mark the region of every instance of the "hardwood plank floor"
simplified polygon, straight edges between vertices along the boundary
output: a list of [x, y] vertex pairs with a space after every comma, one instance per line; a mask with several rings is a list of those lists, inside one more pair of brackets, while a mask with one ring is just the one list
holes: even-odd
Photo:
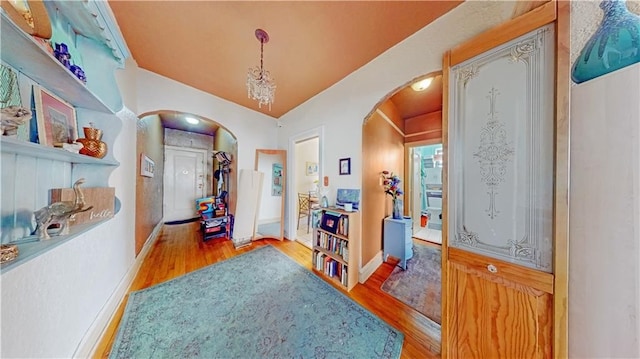
[[[250, 245], [236, 250], [231, 241], [225, 238], [212, 239], [206, 242], [202, 242], [197, 222], [178, 225], [164, 226], [157, 240], [140, 269], [128, 292], [139, 290], [158, 284], [206, 266], [235, 256], [265, 245], [272, 245], [309, 270], [311, 270], [311, 250], [298, 242], [286, 240], [281, 242], [276, 240], [265, 239], [254, 242]], [[405, 334], [401, 358], [439, 358], [440, 344], [426, 334], [428, 319], [420, 313], [384, 292], [379, 288], [392, 271], [395, 263], [391, 262], [381, 265], [366, 283], [356, 285], [349, 293], [342, 291], [348, 296], [392, 326]], [[119, 307], [101, 340], [94, 354], [95, 358], [107, 358], [116, 336], [126, 303], [126, 297]], [[335, 287], [333, 283], [326, 281]]]

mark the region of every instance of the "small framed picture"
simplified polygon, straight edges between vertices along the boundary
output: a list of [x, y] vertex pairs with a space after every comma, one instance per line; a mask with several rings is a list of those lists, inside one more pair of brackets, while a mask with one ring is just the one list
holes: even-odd
[[326, 211], [322, 216], [320, 226], [323, 229], [332, 233], [336, 233], [337, 231], [340, 218], [340, 214], [334, 214], [331, 212]]
[[351, 163], [350, 158], [343, 158], [339, 160], [339, 174], [342, 175], [350, 175], [351, 173]]
[[57, 146], [61, 147], [65, 143], [74, 143], [78, 138], [77, 122], [75, 108], [71, 105], [39, 86], [34, 86], [34, 94], [37, 124], [38, 138], [39, 143], [43, 145], [52, 147]]
[[155, 168], [155, 164], [153, 160], [144, 154], [141, 154], [141, 161], [140, 166], [141, 176], [148, 177], [154, 177]]
[[306, 175], [309, 176], [317, 175], [318, 171], [318, 164], [315, 162], [307, 162], [305, 163], [306, 171]]

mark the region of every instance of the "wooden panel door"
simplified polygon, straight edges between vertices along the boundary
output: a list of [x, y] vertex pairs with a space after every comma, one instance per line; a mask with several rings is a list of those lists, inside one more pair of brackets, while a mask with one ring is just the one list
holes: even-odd
[[549, 3], [536, 10], [488, 32], [450, 51], [444, 59], [445, 103], [445, 153], [447, 160], [445, 169], [446, 221], [443, 231], [447, 248], [443, 265], [443, 281], [445, 288], [443, 334], [443, 356], [454, 358], [550, 358], [553, 354], [553, 304], [554, 278], [553, 274], [554, 172], [555, 26], [551, 23], [555, 18], [556, 3]]
[[450, 314], [449, 320], [454, 333], [449, 342], [449, 358], [551, 358], [552, 312], [552, 294], [553, 278], [551, 274], [532, 270], [475, 254], [457, 249], [449, 249], [449, 279], [453, 284], [449, 297], [453, 310]]

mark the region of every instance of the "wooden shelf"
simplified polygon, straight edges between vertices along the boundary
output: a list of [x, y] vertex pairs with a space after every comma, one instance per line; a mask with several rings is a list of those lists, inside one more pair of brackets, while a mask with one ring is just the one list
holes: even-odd
[[[334, 283], [340, 288], [349, 291], [358, 283], [359, 279], [360, 236], [360, 231], [359, 212], [348, 212], [333, 208], [328, 208], [320, 210], [323, 212], [330, 212], [336, 213], [343, 217], [348, 218], [347, 235], [336, 234], [321, 228], [314, 228], [312, 242], [313, 246], [312, 255], [312, 267], [315, 273], [324, 278]], [[342, 283], [341, 279], [337, 276], [331, 277], [323, 272], [325, 271], [317, 268], [316, 269], [318, 252], [336, 262], [338, 266], [344, 266], [346, 270], [346, 285]], [[332, 236], [338, 240], [347, 243], [348, 253], [346, 260], [343, 256], [330, 250], [316, 244], [319, 237], [326, 234], [328, 236]]]
[[323, 248], [319, 246], [314, 245], [313, 248], [315, 250], [323, 253], [342, 264], [349, 265], [349, 263], [343, 259], [345, 258], [338, 254]]
[[342, 239], [348, 241], [349, 241], [349, 238], [346, 236], [339, 234], [334, 233], [323, 229], [321, 228], [317, 228], [318, 231], [324, 233], [328, 234], [329, 235], [334, 236], [340, 239]]
[[119, 166], [119, 161], [101, 159], [85, 155], [73, 153], [60, 148], [49, 147], [34, 143], [11, 138], [4, 136], [6, 137], [0, 137], [0, 146], [2, 153], [10, 153], [46, 159], [62, 161], [71, 163], [104, 165], [109, 166]]
[[111, 109], [99, 98], [92, 92], [51, 54], [28, 34], [24, 32], [11, 21], [3, 10], [0, 10], [1, 16], [1, 44], [2, 60], [74, 106], [112, 114], [116, 113]]

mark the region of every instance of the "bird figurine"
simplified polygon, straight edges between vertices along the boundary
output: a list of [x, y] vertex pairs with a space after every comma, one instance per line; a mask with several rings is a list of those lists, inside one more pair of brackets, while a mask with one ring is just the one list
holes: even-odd
[[37, 234], [40, 240], [47, 240], [51, 238], [47, 231], [48, 227], [55, 223], [62, 225], [57, 235], [65, 235], [69, 233], [69, 220], [72, 215], [90, 210], [94, 207], [83, 208], [85, 205], [84, 195], [80, 187], [85, 181], [84, 177], [76, 181], [73, 186], [75, 197], [75, 201], [63, 201], [55, 202], [36, 211], [34, 213], [37, 225], [34, 233]]

